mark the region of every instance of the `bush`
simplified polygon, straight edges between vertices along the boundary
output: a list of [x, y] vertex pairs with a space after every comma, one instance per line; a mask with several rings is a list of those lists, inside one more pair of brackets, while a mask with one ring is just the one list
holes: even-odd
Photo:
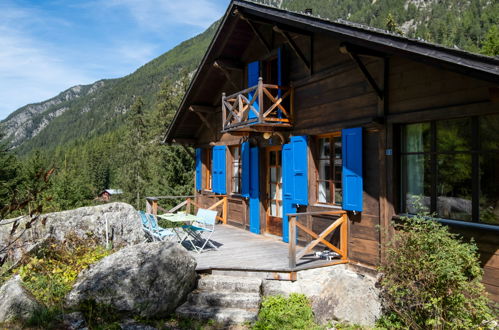
[[314, 322], [312, 309], [309, 300], [305, 295], [293, 293], [287, 298], [280, 295], [267, 297], [263, 300], [257, 321], [254, 325], [253, 329], [311, 329], [318, 327]]
[[428, 213], [421, 212], [418, 216], [402, 218], [402, 224], [396, 226], [398, 230], [386, 247], [386, 257], [380, 268], [383, 275], [380, 281], [383, 290], [386, 312], [378, 324], [389, 328], [401, 327], [415, 329], [438, 328], [467, 329], [482, 326], [492, 318], [488, 297], [481, 282], [482, 276], [476, 244], [462, 242], [456, 235], [449, 232], [448, 228], [431, 219]]

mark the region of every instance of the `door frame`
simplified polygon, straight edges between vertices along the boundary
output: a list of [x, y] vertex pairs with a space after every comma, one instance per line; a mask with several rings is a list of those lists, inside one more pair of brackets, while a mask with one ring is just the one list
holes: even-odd
[[274, 146], [270, 146], [265, 148], [265, 172], [264, 176], [265, 180], [265, 201], [264, 205], [265, 209], [265, 232], [268, 234], [274, 235], [282, 237], [282, 224], [281, 227], [281, 231], [280, 235], [269, 231], [269, 220], [271, 207], [270, 202], [271, 202], [270, 189], [270, 152], [275, 151], [279, 151], [281, 154], [281, 156], [276, 159], [276, 162], [279, 158], [278, 168], [280, 169], [280, 175], [281, 179], [279, 184], [277, 181], [276, 190], [276, 195], [279, 188], [281, 195], [281, 199], [276, 201], [279, 212], [282, 216], [273, 218], [281, 218], [281, 224], [283, 217], [283, 206], [282, 181], [283, 179], [282, 174], [282, 145], [278, 145]]

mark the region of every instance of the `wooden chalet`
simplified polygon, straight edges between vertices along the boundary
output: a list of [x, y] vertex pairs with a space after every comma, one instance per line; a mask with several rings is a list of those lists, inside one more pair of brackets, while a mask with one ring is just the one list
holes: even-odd
[[[479, 247], [485, 273], [484, 282], [493, 299], [499, 302], [499, 60], [400, 36], [348, 22], [334, 22], [249, 2], [233, 0], [230, 5], [165, 137], [165, 142], [196, 147], [195, 204], [205, 207], [226, 197], [224, 219], [228, 224], [257, 234], [277, 236], [290, 245], [290, 267], [319, 245], [338, 253], [337, 262], [348, 262], [374, 268], [383, 257], [382, 245], [389, 239], [391, 221], [403, 214], [415, 213], [416, 202], [437, 214], [441, 221], [466, 237], [473, 237]], [[307, 247], [297, 253], [296, 244]]]

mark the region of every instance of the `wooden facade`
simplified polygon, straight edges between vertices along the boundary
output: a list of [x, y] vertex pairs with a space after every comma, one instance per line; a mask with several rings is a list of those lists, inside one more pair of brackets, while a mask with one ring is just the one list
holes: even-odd
[[[307, 136], [307, 179], [308, 203], [298, 206], [297, 212], [329, 211], [342, 208], [341, 203], [325, 203], [319, 192], [325, 185], [320, 178], [322, 171], [332, 171], [334, 158], [321, 170], [321, 137], [339, 135], [345, 128], [362, 127], [362, 171], [363, 187], [361, 212], [348, 212], [348, 257], [351, 262], [375, 268], [383, 257], [382, 245], [388, 240], [391, 221], [405, 211], [402, 200], [401, 129], [412, 123], [430, 123], [434, 126], [451, 119], [470, 118], [470, 122], [476, 122], [487, 116], [499, 116], [499, 60], [403, 38], [351, 24], [327, 22], [305, 15], [291, 13], [242, 1], [233, 0], [165, 138], [166, 142], [190, 145], [208, 151], [214, 146], [240, 146], [244, 141], [259, 149], [259, 232], [279, 235], [269, 202], [269, 189], [273, 189], [269, 178], [270, 150], [280, 150], [294, 136]], [[291, 127], [268, 125], [227, 125], [226, 95], [235, 95], [248, 88], [248, 63], [258, 61], [269, 69], [260, 69], [264, 84], [271, 84], [271, 61], [281, 52], [280, 77], [287, 90], [293, 90], [284, 106], [293, 108]], [[452, 230], [475, 240], [479, 248], [485, 273], [484, 282], [493, 299], [499, 302], [499, 222], [481, 223], [475, 215], [476, 205], [468, 221], [442, 221], [451, 226]], [[228, 199], [228, 224], [250, 230], [250, 199], [239, 190], [233, 193], [234, 168], [238, 169], [231, 152], [227, 152], [225, 179]], [[299, 219], [301, 224], [319, 234], [332, 223], [332, 217], [310, 215]], [[196, 195], [197, 204], [210, 205], [216, 201], [210, 186], [203, 183]], [[203, 157], [201, 171], [206, 181], [212, 167]], [[299, 229], [298, 240], [302, 245], [312, 240], [312, 236]], [[498, 172], [485, 180], [494, 180], [499, 187]], [[499, 218], [499, 201], [491, 213]], [[326, 237], [331, 241], [337, 240], [338, 232]], [[244, 103], [238, 103], [239, 111], [246, 111]], [[498, 134], [485, 137], [498, 140]], [[258, 107], [269, 109], [262, 102]], [[247, 109], [251, 100], [246, 97]], [[329, 189], [334, 183], [330, 177]], [[427, 204], [438, 205], [433, 200]], [[477, 196], [469, 198], [477, 202]], [[230, 105], [235, 108], [234, 99]]]

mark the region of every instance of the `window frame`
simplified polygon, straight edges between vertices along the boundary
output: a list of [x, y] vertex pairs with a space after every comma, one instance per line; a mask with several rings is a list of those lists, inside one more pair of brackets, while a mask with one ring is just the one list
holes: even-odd
[[[243, 173], [242, 172], [242, 147], [241, 143], [236, 145], [230, 145], [228, 146], [230, 157], [230, 194], [240, 196], [242, 193], [242, 177]], [[238, 164], [239, 162], [238, 171], [238, 185], [239, 191], [236, 192], [233, 190], [234, 186], [234, 180], [236, 177], [234, 174], [234, 167], [235, 163], [234, 154], [234, 149], [235, 149], [237, 148], [239, 149], [238, 153], [239, 157]]]
[[203, 190], [211, 192], [212, 190], [212, 184], [213, 180], [212, 177], [213, 159], [212, 155], [213, 149], [210, 147], [208, 147], [203, 149], [204, 153], [203, 158]]
[[[315, 153], [314, 157], [316, 162], [315, 175], [315, 196], [316, 204], [322, 206], [326, 206], [341, 207], [343, 202], [343, 197], [341, 202], [336, 202], [336, 197], [335, 193], [336, 185], [339, 183], [341, 186], [342, 198], [343, 196], [343, 190], [342, 174], [339, 180], [335, 180], [334, 177], [335, 174], [334, 157], [336, 154], [334, 151], [334, 139], [339, 139], [340, 142], [342, 142], [342, 136], [341, 131], [335, 131], [330, 133], [317, 135], [314, 137], [315, 147]], [[322, 139], [329, 139], [330, 147], [329, 161], [330, 171], [330, 177], [333, 179], [327, 180], [320, 180], [320, 173], [321, 160], [320, 140]], [[329, 182], [330, 199], [332, 199], [332, 202], [326, 202], [320, 201], [319, 196], [320, 181]], [[341, 153], [341, 160], [343, 163], [343, 156]], [[343, 144], [342, 149], [343, 151]]]
[[[499, 154], [499, 150], [483, 149], [480, 142], [481, 138], [480, 123], [481, 118], [491, 115], [495, 115], [499, 116], [499, 114], [485, 114], [481, 115], [413, 122], [398, 125], [397, 133], [400, 142], [398, 156], [399, 188], [398, 198], [399, 204], [399, 214], [414, 215], [414, 213], [409, 213], [406, 197], [407, 192], [406, 179], [408, 175], [407, 170], [404, 166], [404, 156], [413, 155], [428, 155], [429, 159], [430, 177], [430, 207], [429, 211], [436, 214], [438, 219], [454, 223], [482, 225], [499, 227], [499, 225], [482, 222], [480, 218], [480, 197], [481, 193], [480, 182], [481, 179], [480, 174], [481, 168], [480, 161], [480, 157], [484, 155], [494, 153]], [[469, 221], [460, 219], [444, 218], [438, 214], [438, 192], [439, 176], [438, 157], [443, 155], [469, 155], [470, 159], [471, 173], [470, 177], [471, 183], [471, 213]], [[469, 120], [471, 132], [467, 132], [471, 137], [469, 150], [464, 150], [442, 151], [438, 150], [438, 136], [437, 123], [461, 119]], [[416, 124], [423, 124], [427, 122], [430, 126], [429, 135], [429, 151], [411, 152], [403, 151], [406, 138], [403, 132], [406, 126]]]

